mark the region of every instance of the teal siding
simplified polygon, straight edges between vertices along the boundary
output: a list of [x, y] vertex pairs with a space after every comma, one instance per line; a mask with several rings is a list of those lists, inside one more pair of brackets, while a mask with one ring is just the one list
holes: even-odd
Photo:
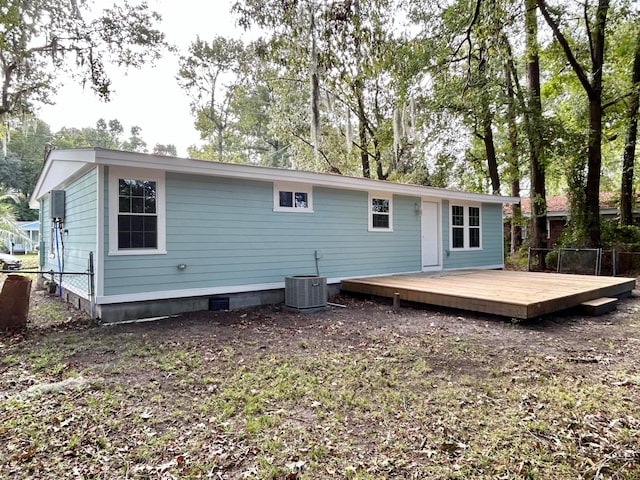
[[[323, 256], [318, 262], [319, 274], [329, 277], [360, 276], [420, 270], [421, 257], [420, 242], [420, 215], [416, 214], [415, 207], [418, 197], [393, 196], [393, 232], [368, 232], [368, 192], [321, 188], [313, 188], [314, 213], [273, 212], [273, 186], [271, 182], [248, 181], [167, 173], [166, 181], [167, 255], [105, 256], [104, 293], [109, 295], [183, 289], [192, 289], [283, 282], [286, 275], [316, 274], [315, 251], [320, 250]], [[177, 264], [187, 264], [187, 270], [178, 271]]]
[[481, 204], [482, 250], [450, 251], [450, 218], [449, 201], [442, 201], [442, 209], [443, 241], [444, 250], [443, 269], [454, 269], [501, 265], [504, 263], [503, 252], [502, 208], [501, 204]]
[[[91, 170], [73, 182], [65, 188], [66, 195], [65, 202], [65, 216], [63, 226], [58, 238], [58, 251], [61, 255], [64, 247], [64, 271], [71, 272], [83, 272], [87, 270], [88, 266], [89, 253], [97, 250], [96, 235], [96, 204], [97, 200], [96, 187], [96, 170]], [[56, 244], [49, 213], [50, 209], [50, 196], [43, 203], [41, 232], [44, 243], [44, 269], [59, 271], [58, 255], [50, 259], [51, 252], [56, 253]], [[87, 291], [88, 287], [85, 279], [80, 280], [76, 279], [72, 282], [76, 290]]]

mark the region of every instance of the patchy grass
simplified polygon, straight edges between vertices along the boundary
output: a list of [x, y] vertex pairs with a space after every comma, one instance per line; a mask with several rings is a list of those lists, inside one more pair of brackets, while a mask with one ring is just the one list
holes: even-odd
[[576, 317], [537, 324], [513, 325], [507, 321], [407, 309], [395, 315], [384, 306], [342, 299], [349, 308], [308, 316], [268, 309], [244, 313], [207, 313], [200, 316], [148, 324], [27, 333], [0, 341], [0, 478], [65, 478], [380, 479], [397, 478], [463, 479], [640, 478], [640, 446], [639, 301], [631, 299], [616, 313], [595, 321]]

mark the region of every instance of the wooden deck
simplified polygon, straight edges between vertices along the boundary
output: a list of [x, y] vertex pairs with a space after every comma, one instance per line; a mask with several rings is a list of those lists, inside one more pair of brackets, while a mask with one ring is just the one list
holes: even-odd
[[468, 270], [465, 271], [384, 276], [369, 278], [342, 280], [341, 291], [391, 298], [398, 292], [401, 300], [425, 304], [455, 308], [521, 319], [529, 319], [577, 306], [585, 302], [603, 297], [627, 297], [635, 287], [635, 279], [629, 278], [497, 270]]

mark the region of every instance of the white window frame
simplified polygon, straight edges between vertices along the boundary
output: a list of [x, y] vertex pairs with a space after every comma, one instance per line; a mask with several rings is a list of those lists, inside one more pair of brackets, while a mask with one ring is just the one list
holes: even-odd
[[[482, 209], [481, 204], [454, 202], [450, 202], [449, 211], [449, 246], [451, 251], [469, 251], [482, 250]], [[454, 228], [463, 228], [463, 247], [454, 247], [453, 242], [453, 232]], [[463, 207], [463, 225], [461, 226], [453, 225], [453, 213], [454, 207]], [[475, 247], [470, 246], [470, 228], [477, 228], [479, 231], [479, 246]], [[477, 208], [479, 216], [479, 226], [470, 226], [469, 208]]]
[[[166, 184], [164, 171], [141, 169], [137, 168], [109, 167], [108, 175], [109, 195], [109, 256], [142, 255], [157, 255], [166, 254], [166, 220], [165, 197]], [[118, 225], [119, 203], [119, 179], [131, 179], [143, 181], [154, 181], [156, 184], [156, 204], [157, 226], [157, 247], [153, 249], [118, 249]]]
[[[368, 232], [393, 232], [393, 195], [388, 193], [373, 192], [369, 192], [368, 197]], [[373, 200], [376, 199], [387, 200], [389, 203], [389, 210], [388, 214], [389, 220], [389, 227], [387, 228], [374, 227], [373, 222], [373, 217], [374, 213], [380, 214], [377, 212], [373, 212]]]
[[[312, 185], [289, 182], [274, 182], [273, 187], [273, 211], [276, 212], [313, 213], [313, 189]], [[286, 207], [280, 206], [280, 192], [291, 192], [294, 196], [294, 204], [295, 202], [295, 193], [305, 193], [307, 196], [307, 207]]]

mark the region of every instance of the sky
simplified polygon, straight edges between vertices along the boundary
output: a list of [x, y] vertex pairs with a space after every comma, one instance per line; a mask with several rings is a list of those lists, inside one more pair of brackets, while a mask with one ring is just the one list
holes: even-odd
[[[187, 147], [199, 143], [199, 135], [193, 126], [194, 120], [190, 113], [189, 98], [176, 82], [179, 55], [186, 53], [189, 45], [198, 35], [204, 40], [210, 40], [217, 35], [240, 38], [246, 33], [235, 26], [235, 21], [229, 10], [234, 0], [148, 0], [149, 7], [162, 15], [162, 21], [157, 27], [165, 33], [168, 42], [177, 46], [179, 52], [167, 54], [153, 66], [147, 65], [140, 69], [132, 69], [126, 72], [115, 67], [110, 72], [114, 90], [111, 101], [106, 103], [102, 101], [88, 88], [84, 88], [70, 80], [65, 82], [53, 99], [54, 105], [43, 106], [37, 116], [49, 125], [54, 133], [63, 127], [75, 128], [94, 127], [100, 117], [106, 121], [117, 119], [123, 126], [127, 139], [132, 126], [138, 126], [150, 152], [156, 144], [172, 144], [176, 146], [178, 156], [187, 156]], [[112, 5], [115, 1], [97, 0], [96, 5]]]

